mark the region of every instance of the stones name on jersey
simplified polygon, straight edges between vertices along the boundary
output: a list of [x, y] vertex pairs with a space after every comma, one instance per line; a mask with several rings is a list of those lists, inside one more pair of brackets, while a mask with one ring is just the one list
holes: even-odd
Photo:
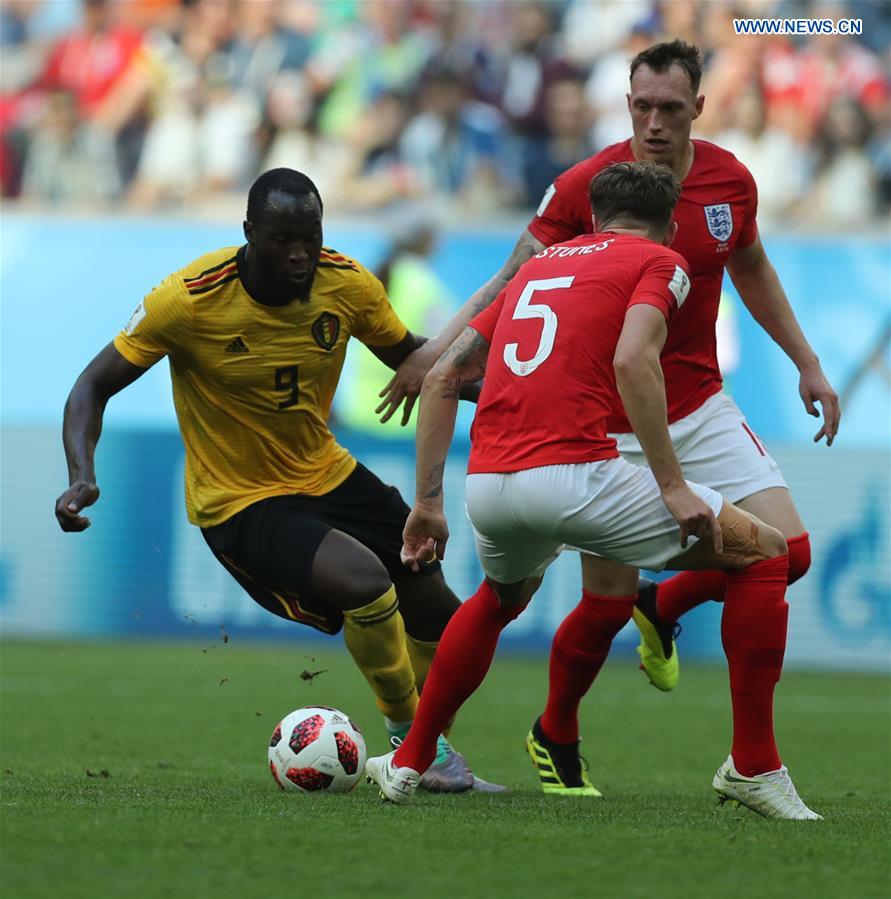
[[615, 238], [610, 238], [595, 244], [590, 244], [582, 246], [569, 246], [558, 244], [546, 248], [537, 254], [534, 258], [562, 258], [577, 255], [586, 255], [607, 249], [611, 244], [615, 242]]

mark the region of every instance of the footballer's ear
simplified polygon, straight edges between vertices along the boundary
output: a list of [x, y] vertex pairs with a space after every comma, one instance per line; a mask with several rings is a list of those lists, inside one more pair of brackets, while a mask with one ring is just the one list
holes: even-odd
[[699, 95], [696, 99], [694, 107], [695, 113], [693, 117], [694, 120], [698, 118], [702, 113], [704, 107], [705, 95]]

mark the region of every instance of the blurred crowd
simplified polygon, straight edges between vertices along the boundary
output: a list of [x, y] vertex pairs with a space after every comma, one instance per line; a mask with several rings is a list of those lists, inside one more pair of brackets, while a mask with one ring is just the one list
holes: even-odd
[[[534, 208], [556, 173], [631, 133], [626, 102], [629, 59], [653, 42], [679, 37], [697, 44], [705, 54], [705, 108], [693, 134], [728, 148], [750, 167], [759, 185], [761, 226], [858, 227], [877, 221], [891, 210], [891, 4], [886, 0], [850, 0], [844, 3], [789, 0], [342, 0], [0, 0], [0, 174], [3, 196], [46, 208], [64, 206], [139, 210], [200, 209], [219, 201], [243, 201], [244, 191], [261, 170], [283, 165], [304, 171], [317, 181], [328, 211], [377, 214], [406, 203], [477, 218]], [[861, 18], [862, 35], [803, 38], [736, 36], [731, 21], [740, 17]]]

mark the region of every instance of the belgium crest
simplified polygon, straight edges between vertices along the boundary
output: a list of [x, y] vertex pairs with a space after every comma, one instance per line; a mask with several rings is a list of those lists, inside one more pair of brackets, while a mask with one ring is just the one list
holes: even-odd
[[323, 312], [314, 322], [311, 329], [312, 334], [316, 342], [322, 349], [330, 351], [336, 343], [340, 332], [340, 322], [338, 317], [328, 312]]

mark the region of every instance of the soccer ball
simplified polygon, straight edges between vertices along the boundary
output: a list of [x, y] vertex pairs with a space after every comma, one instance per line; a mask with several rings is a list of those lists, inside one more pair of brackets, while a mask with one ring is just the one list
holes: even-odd
[[301, 792], [348, 792], [354, 788], [364, 770], [366, 755], [365, 741], [359, 728], [343, 713], [333, 708], [318, 706], [297, 709], [289, 714], [276, 726], [269, 743], [268, 754], [271, 773], [282, 790]]

